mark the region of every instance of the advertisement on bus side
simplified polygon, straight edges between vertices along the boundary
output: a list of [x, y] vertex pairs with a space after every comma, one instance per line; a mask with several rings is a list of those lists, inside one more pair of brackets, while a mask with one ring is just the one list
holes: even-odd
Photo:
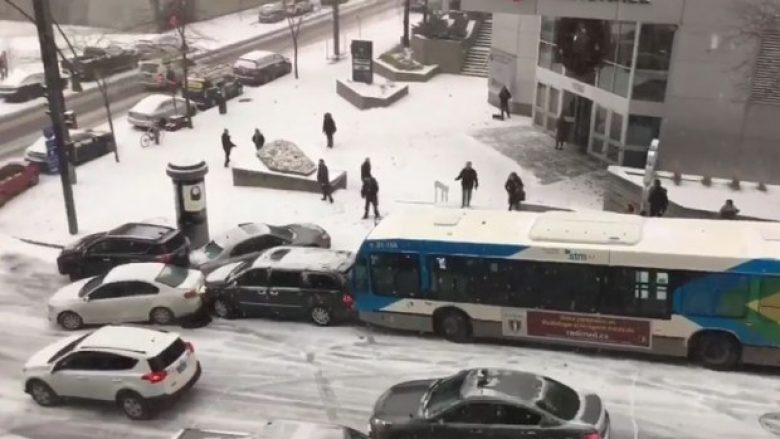
[[534, 337], [553, 338], [565, 340], [643, 348], [651, 348], [651, 322], [640, 320], [590, 315], [579, 315], [541, 311], [534, 311], [528, 310], [526, 316], [526, 332], [528, 336]]

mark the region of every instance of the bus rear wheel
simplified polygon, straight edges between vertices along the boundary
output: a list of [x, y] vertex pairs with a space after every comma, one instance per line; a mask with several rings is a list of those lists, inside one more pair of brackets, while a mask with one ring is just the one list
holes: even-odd
[[692, 353], [695, 360], [705, 367], [715, 370], [731, 370], [735, 368], [739, 362], [741, 354], [741, 348], [740, 344], [731, 334], [712, 332], [702, 334], [695, 338], [692, 348]]
[[472, 335], [471, 323], [469, 317], [462, 312], [457, 310], [444, 310], [436, 315], [435, 320], [435, 325], [436, 333], [448, 340], [453, 342], [460, 343], [470, 342]]

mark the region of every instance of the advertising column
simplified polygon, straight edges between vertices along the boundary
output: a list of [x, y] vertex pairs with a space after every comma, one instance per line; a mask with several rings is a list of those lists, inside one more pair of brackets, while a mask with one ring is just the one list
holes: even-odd
[[205, 161], [194, 165], [182, 166], [169, 164], [166, 171], [167, 175], [173, 180], [177, 218], [177, 223], [180, 230], [189, 238], [192, 248], [200, 247], [209, 242], [209, 235], [205, 183], [204, 178], [208, 171]]

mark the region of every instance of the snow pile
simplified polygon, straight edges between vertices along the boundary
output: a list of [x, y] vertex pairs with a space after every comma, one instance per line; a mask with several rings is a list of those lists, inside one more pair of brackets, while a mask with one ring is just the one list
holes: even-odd
[[264, 164], [270, 169], [277, 172], [307, 176], [313, 174], [316, 170], [316, 164], [310, 159], [306, 155], [299, 147], [290, 141], [282, 140], [274, 140], [266, 145], [257, 152], [257, 155]]
[[392, 95], [401, 91], [405, 86], [398, 87], [394, 82], [385, 79], [379, 76], [375, 75], [373, 84], [368, 84], [361, 82], [356, 82], [350, 79], [341, 82], [358, 94], [363, 97], [376, 98], [387, 98]]

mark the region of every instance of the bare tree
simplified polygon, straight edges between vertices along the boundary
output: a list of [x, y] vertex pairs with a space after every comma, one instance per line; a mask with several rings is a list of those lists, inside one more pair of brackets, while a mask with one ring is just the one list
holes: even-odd
[[402, 45], [406, 48], [410, 47], [410, 20], [411, 0], [404, 0], [403, 20], [403, 24]]
[[[739, 26], [732, 35], [726, 37], [731, 43], [738, 46], [747, 46], [742, 49], [751, 48], [755, 56], [745, 57], [743, 61], [737, 65], [735, 69], [741, 72], [744, 80], [742, 85], [747, 92], [754, 91], [754, 73], [759, 67], [762, 41], [772, 37], [780, 38], [780, 3], [775, 0], [766, 0], [760, 3], [749, 1], [742, 0], [734, 2], [732, 6], [739, 17]], [[774, 94], [780, 92], [780, 72], [776, 72], [770, 84], [763, 83], [767, 91], [774, 90]], [[768, 61], [774, 64], [773, 59]]]
[[293, 44], [293, 55], [294, 73], [295, 79], [299, 79], [298, 60], [298, 53], [299, 49], [298, 45], [301, 26], [303, 19], [302, 15], [296, 15], [295, 4], [294, 0], [288, 2], [286, 5], [286, 14], [288, 26]]
[[190, 18], [189, 9], [189, 0], [175, 0], [171, 7], [171, 11], [169, 19], [169, 24], [176, 32], [178, 36], [180, 45], [179, 49], [181, 57], [183, 74], [182, 85], [184, 91], [186, 123], [189, 128], [193, 128], [191, 113], [191, 104], [189, 96], [186, 92], [188, 88], [189, 64], [188, 56], [189, 48], [187, 34], [187, 24]]

